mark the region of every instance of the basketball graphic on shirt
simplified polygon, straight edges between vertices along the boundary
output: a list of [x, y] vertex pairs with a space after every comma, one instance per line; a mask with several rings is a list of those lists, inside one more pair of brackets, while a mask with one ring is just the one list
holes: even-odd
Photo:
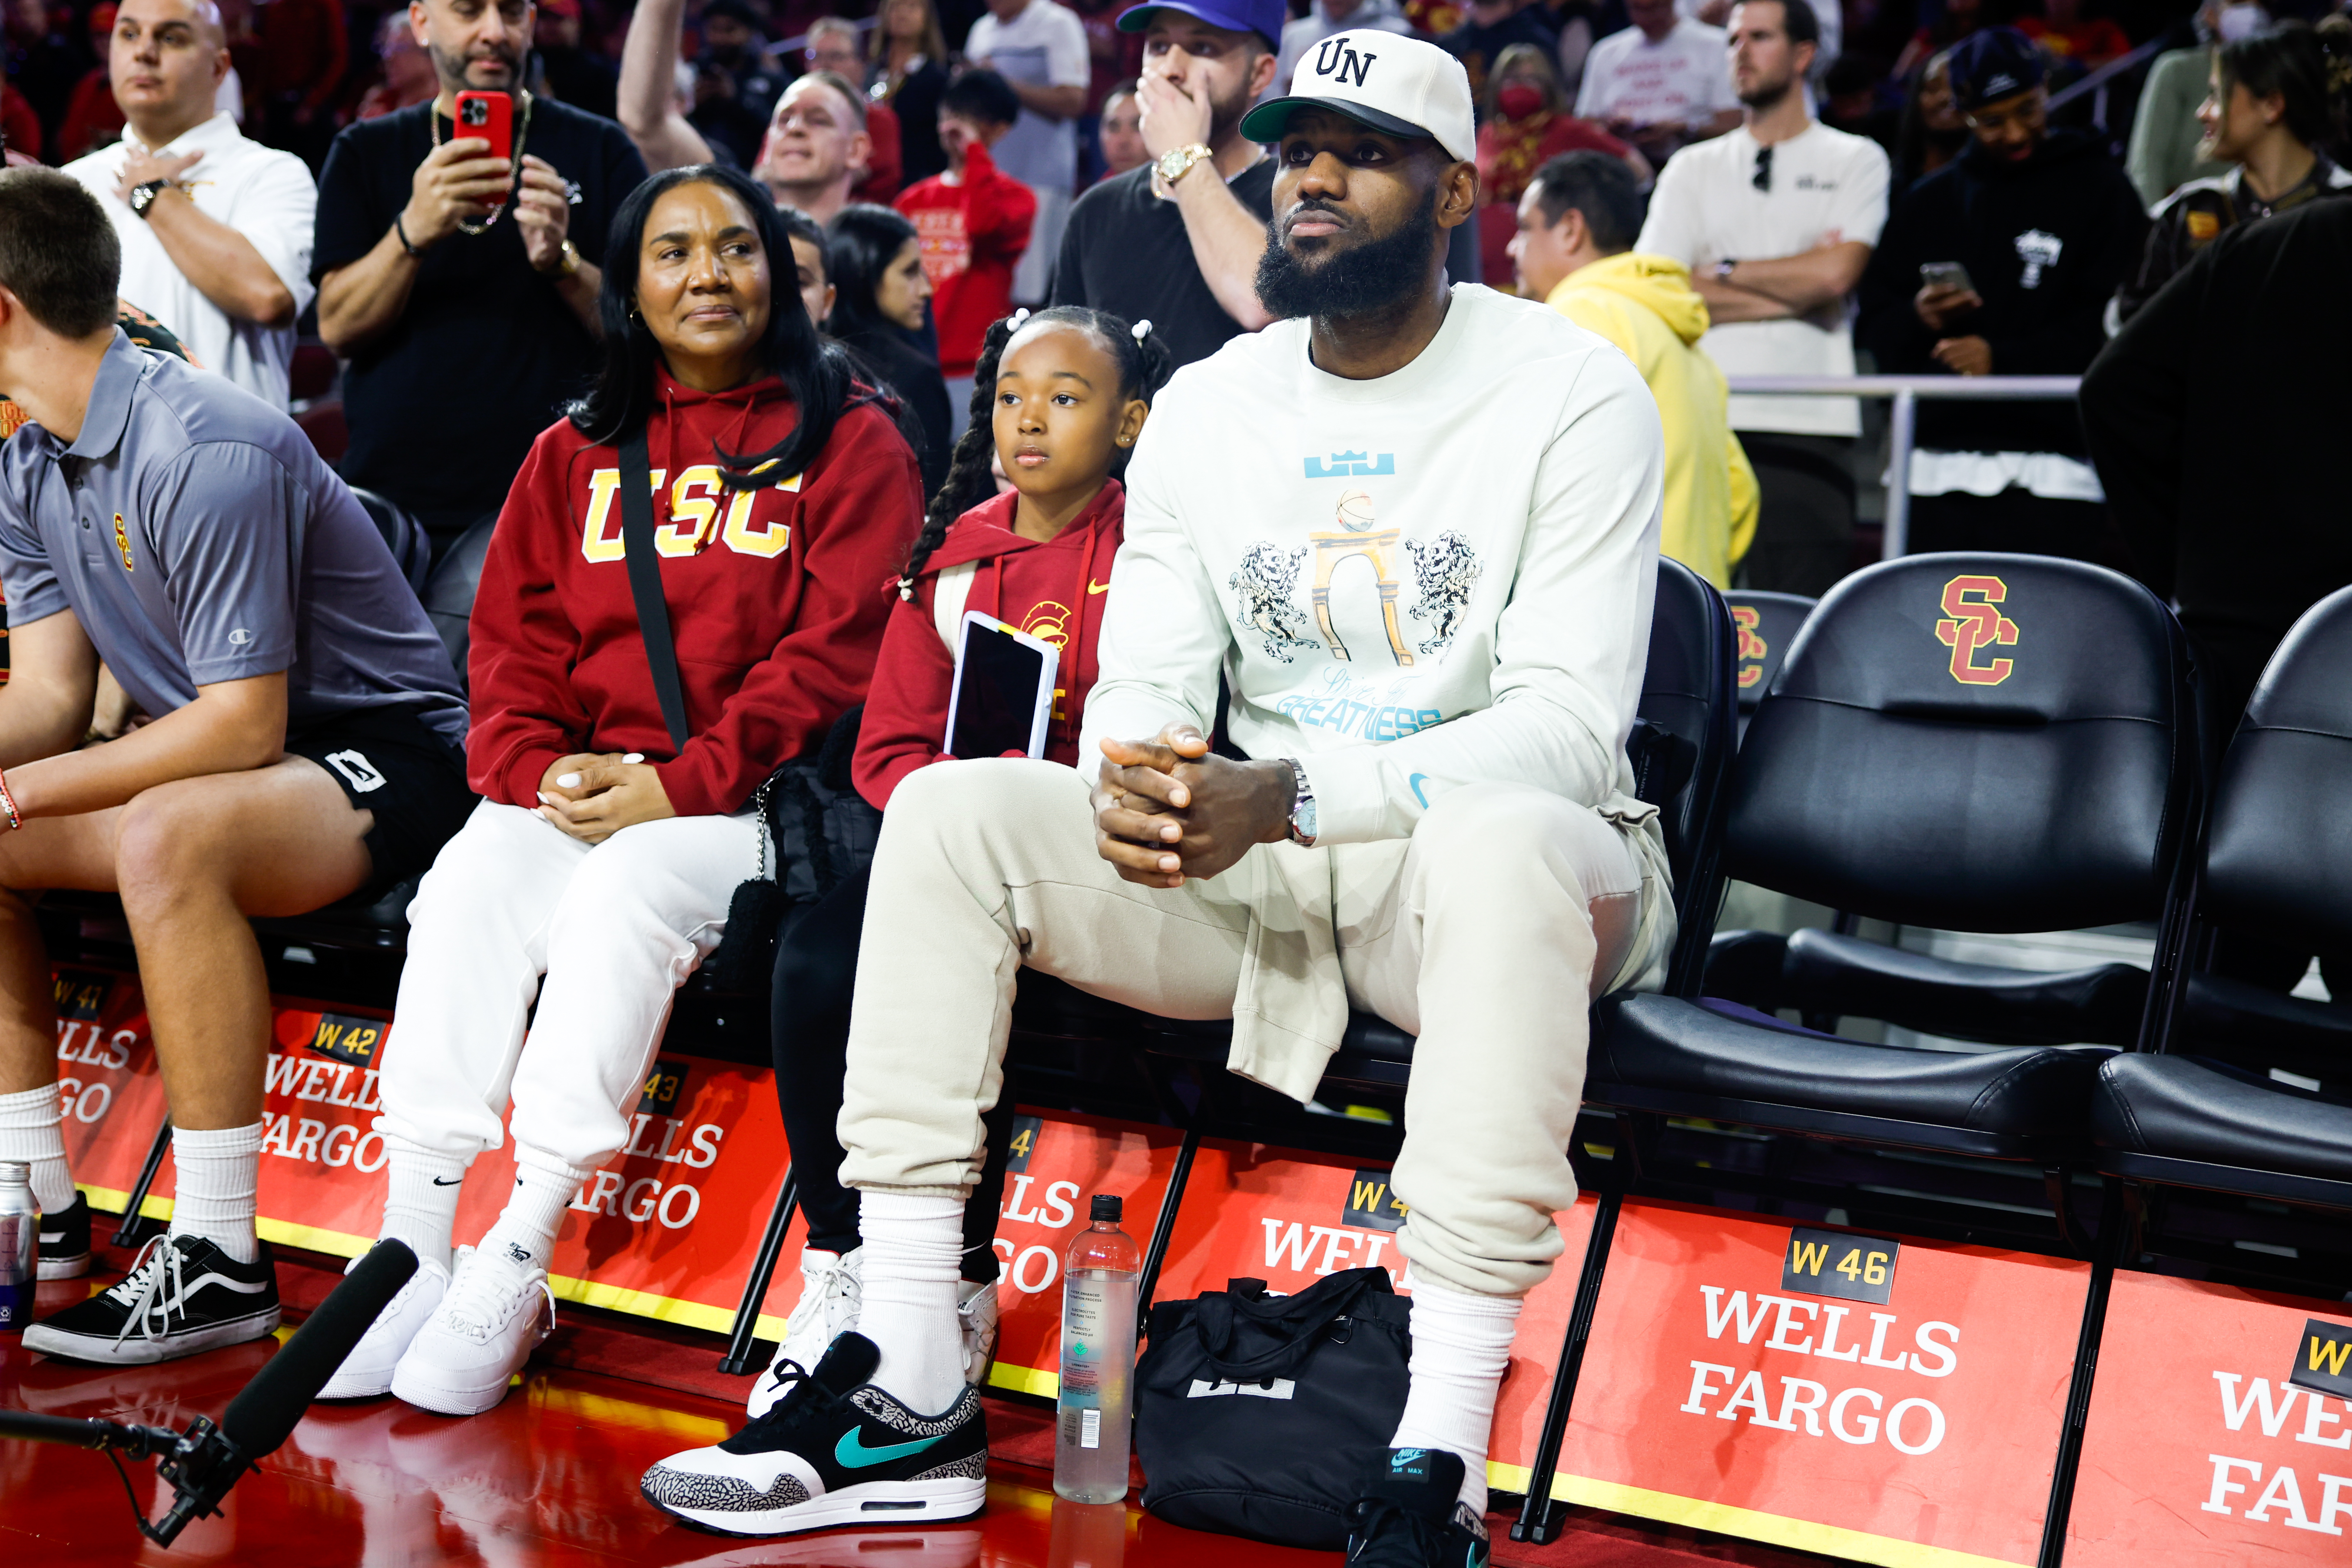
[[1372, 501], [1369, 494], [1360, 490], [1350, 490], [1341, 496], [1336, 508], [1336, 521], [1341, 528], [1351, 533], [1362, 533], [1371, 529], [1375, 523]]

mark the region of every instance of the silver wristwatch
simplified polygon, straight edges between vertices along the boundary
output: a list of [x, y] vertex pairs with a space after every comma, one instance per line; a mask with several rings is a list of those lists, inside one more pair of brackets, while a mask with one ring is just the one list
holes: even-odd
[[1317, 808], [1315, 797], [1301, 763], [1294, 758], [1285, 758], [1294, 775], [1295, 795], [1289, 816], [1288, 836], [1291, 841], [1306, 847], [1314, 847], [1317, 838]]

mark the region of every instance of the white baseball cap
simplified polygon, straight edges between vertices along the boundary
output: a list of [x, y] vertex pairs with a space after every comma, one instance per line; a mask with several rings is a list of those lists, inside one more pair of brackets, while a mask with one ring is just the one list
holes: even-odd
[[1376, 29], [1336, 33], [1313, 46], [1296, 67], [1289, 95], [1259, 104], [1244, 118], [1240, 129], [1244, 137], [1262, 143], [1279, 141], [1293, 112], [1308, 108], [1329, 110], [1388, 135], [1431, 138], [1456, 160], [1469, 162], [1476, 158], [1473, 97], [1466, 71], [1459, 59], [1434, 45]]

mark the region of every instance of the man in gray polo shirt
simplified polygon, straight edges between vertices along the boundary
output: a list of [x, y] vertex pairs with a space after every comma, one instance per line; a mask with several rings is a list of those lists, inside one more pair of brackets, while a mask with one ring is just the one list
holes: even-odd
[[[0, 175], [0, 383], [31, 419], [0, 450], [0, 575], [10, 611], [11, 679], [0, 692], [0, 1160], [29, 1163], [41, 1218], [40, 1277], [74, 1276], [89, 1268], [89, 1211], [71, 1184], [59, 1131], [53, 1000], [46, 957], [25, 894], [49, 887], [120, 891], [131, 931], [173, 1122], [176, 1192], [173, 1223], [122, 1283], [26, 1331], [27, 1348], [98, 1362], [151, 1362], [268, 1335], [279, 1318], [273, 1267], [254, 1229], [269, 999], [260, 952], [245, 916], [298, 914], [420, 871], [472, 808], [461, 762], [467, 714], [444, 648], [366, 513], [287, 416], [224, 379], [138, 349], [114, 326], [120, 246], [98, 199], [61, 173], [19, 168]], [[83, 749], [101, 659], [152, 721], [110, 743]]]

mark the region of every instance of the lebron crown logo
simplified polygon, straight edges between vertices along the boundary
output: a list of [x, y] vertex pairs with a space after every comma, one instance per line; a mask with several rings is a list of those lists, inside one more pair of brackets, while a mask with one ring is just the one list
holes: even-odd
[[1951, 579], [1944, 587], [1940, 605], [1947, 618], [1936, 623], [1937, 638], [1953, 649], [1948, 668], [1956, 680], [1966, 685], [1999, 685], [2011, 675], [2014, 662], [2009, 658], [1990, 658], [1979, 662], [1979, 653], [1997, 646], [2012, 646], [2018, 641], [2019, 626], [1997, 607], [2006, 599], [2006, 584], [1997, 576], [1962, 575]]

